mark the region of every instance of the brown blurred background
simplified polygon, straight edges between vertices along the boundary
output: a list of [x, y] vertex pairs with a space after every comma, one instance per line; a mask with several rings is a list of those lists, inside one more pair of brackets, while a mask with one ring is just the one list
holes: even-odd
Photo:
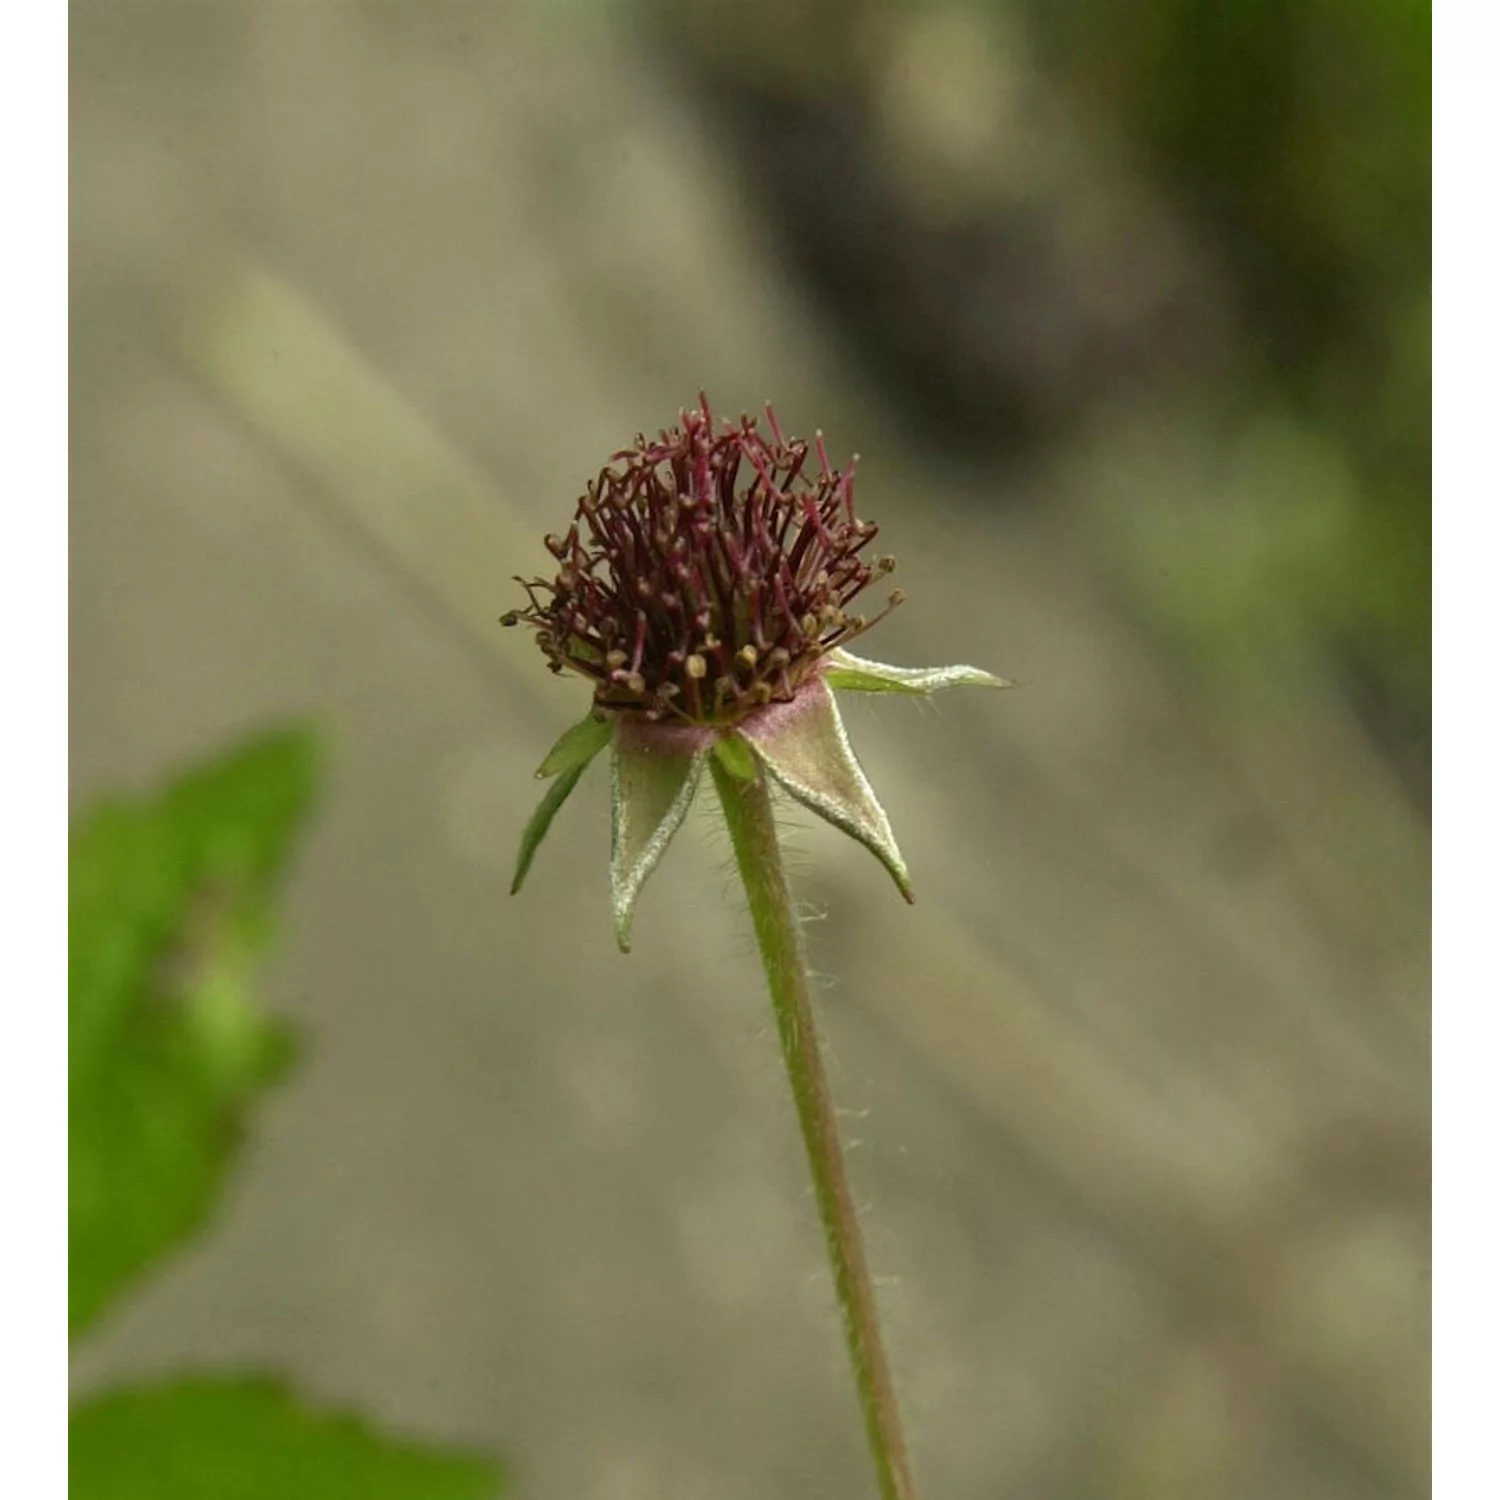
[[226, 1216], [77, 1358], [77, 1381], [211, 1363], [275, 1368], [397, 1427], [501, 1450], [530, 1500], [865, 1496], [870, 1485], [788, 1096], [720, 831], [701, 809], [647, 889], [630, 958], [614, 951], [606, 894], [607, 809], [597, 773], [558, 822], [522, 898], [505, 895], [539, 757], [583, 703], [498, 616], [607, 454], [705, 390], [727, 412], [774, 400], [785, 427], [863, 454], [859, 490], [911, 597], [869, 647], [901, 663], [969, 660], [1027, 683], [1017, 694], [851, 705], [848, 718], [919, 884], [909, 911], [864, 851], [792, 816], [834, 1069], [923, 1494], [931, 1500], [1362, 1500], [1427, 1492], [1427, 12], [1402, 0], [870, 3], [78, 0], [72, 8], [72, 662], [74, 798], [137, 786], [267, 720], [314, 715], [333, 742], [328, 795], [293, 884], [266, 992], [311, 1038], [305, 1064], [265, 1111]]

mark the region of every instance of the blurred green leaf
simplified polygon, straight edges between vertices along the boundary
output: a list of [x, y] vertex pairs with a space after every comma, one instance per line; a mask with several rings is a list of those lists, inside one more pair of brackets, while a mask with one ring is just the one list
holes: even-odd
[[316, 745], [309, 731], [287, 730], [259, 738], [181, 778], [153, 800], [105, 803], [85, 817], [70, 836], [69, 995], [70, 1334], [81, 1332], [146, 1268], [190, 1233], [210, 1210], [249, 1103], [290, 1058], [290, 1036], [254, 1008], [246, 990], [251, 965], [267, 937], [267, 900], [309, 806], [316, 774]]
[[69, 1462], [72, 1500], [367, 1500], [490, 1500], [502, 1491], [502, 1475], [494, 1462], [473, 1456], [441, 1453], [373, 1433], [356, 1419], [307, 1410], [272, 1381], [196, 1379], [108, 1395], [76, 1409], [70, 1423]]

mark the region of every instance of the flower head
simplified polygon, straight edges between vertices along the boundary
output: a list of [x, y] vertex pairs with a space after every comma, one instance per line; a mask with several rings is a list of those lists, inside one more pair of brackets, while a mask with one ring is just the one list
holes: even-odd
[[[732, 724], [772, 702], [790, 702], [824, 657], [876, 623], [849, 609], [859, 593], [896, 566], [893, 557], [866, 556], [879, 528], [857, 516], [854, 503], [855, 460], [834, 470], [820, 432], [814, 444], [785, 438], [768, 404], [766, 433], [753, 418], [716, 421], [705, 396], [697, 408], [681, 412], [679, 425], [619, 452], [587, 487], [566, 535], [548, 535], [545, 544], [560, 566], [553, 579], [521, 580], [530, 604], [503, 617], [505, 624], [529, 623], [553, 670], [573, 669], [591, 681], [598, 707], [699, 724]], [[896, 590], [881, 615], [901, 601]]]
[[504, 625], [529, 624], [553, 671], [575, 670], [594, 686], [590, 714], [561, 737], [537, 773], [554, 781], [525, 831], [513, 890], [518, 890], [553, 818], [597, 752], [611, 745], [614, 813], [611, 867], [617, 934], [626, 949], [637, 895], [687, 813], [709, 754], [742, 781], [761, 776], [873, 850], [910, 900], [911, 884], [886, 816], [848, 742], [831, 689], [927, 695], [941, 686], [1010, 684], [972, 666], [904, 669], [854, 657], [845, 647], [903, 600], [899, 589], [873, 618], [849, 610], [861, 591], [894, 568], [894, 558], [867, 555], [878, 528], [856, 516], [853, 495], [855, 461], [834, 471], [822, 440], [785, 439], [768, 405], [766, 434], [755, 420], [716, 421], [704, 396], [697, 407], [680, 413], [679, 425], [619, 452], [587, 488], [566, 535], [545, 538], [558, 569], [553, 579], [520, 579], [529, 603], [502, 616]]

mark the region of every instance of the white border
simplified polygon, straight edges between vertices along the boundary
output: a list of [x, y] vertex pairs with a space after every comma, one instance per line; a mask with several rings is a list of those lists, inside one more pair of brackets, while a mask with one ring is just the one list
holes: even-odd
[[1496, 602], [1500, 595], [1500, 450], [1498, 414], [1500, 207], [1494, 187], [1500, 77], [1500, 10], [1489, 0], [1449, 0], [1435, 8], [1434, 35], [1434, 953], [1434, 1496], [1443, 1500], [1500, 1492], [1494, 1437], [1497, 1348], [1500, 1344], [1500, 1142], [1494, 1101], [1500, 1092], [1500, 876], [1496, 869], [1500, 835], [1500, 737], [1495, 728]]
[[0, 596], [6, 712], [3, 738], [6, 853], [0, 909], [4, 916], [3, 1044], [0, 1048], [0, 1175], [4, 1196], [3, 1262], [0, 1267], [7, 1354], [0, 1364], [0, 1406], [5, 1432], [0, 1485], [6, 1492], [50, 1497], [66, 1494], [67, 1344], [66, 1024], [67, 610], [67, 8], [59, 3], [15, 7], [5, 18], [4, 77], [0, 82], [0, 182], [4, 182], [3, 357], [4, 469], [0, 492], [5, 580]]

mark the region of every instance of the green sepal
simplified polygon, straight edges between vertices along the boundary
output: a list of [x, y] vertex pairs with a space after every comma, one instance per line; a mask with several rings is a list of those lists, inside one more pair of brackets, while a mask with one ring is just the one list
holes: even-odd
[[757, 773], [757, 763], [755, 755], [745, 740], [734, 734], [725, 734], [715, 741], [713, 753], [724, 768], [737, 779], [743, 781], [753, 781]]
[[835, 700], [823, 680], [814, 679], [804, 683], [793, 702], [768, 709], [746, 720], [739, 729], [770, 776], [798, 801], [862, 843], [882, 861], [908, 903], [915, 900], [910, 879], [886, 815], [851, 748]]
[[931, 668], [905, 668], [867, 660], [837, 648], [827, 654], [822, 677], [834, 689], [927, 696], [937, 689], [953, 686], [970, 685], [1009, 688], [1018, 684], [971, 666], [959, 665]]
[[643, 883], [656, 866], [690, 807], [711, 743], [701, 731], [679, 731], [671, 727], [640, 726], [623, 719], [616, 726], [612, 755], [613, 816], [610, 872], [617, 941], [622, 951], [629, 952], [632, 917]]
[[591, 714], [565, 731], [546, 756], [535, 774], [539, 780], [576, 769], [582, 771], [610, 740], [612, 731], [610, 722]]
[[526, 826], [522, 836], [516, 869], [511, 888], [512, 896], [519, 891], [530, 868], [538, 848], [547, 833], [554, 818], [577, 784], [588, 764], [587, 760], [562, 772], [547, 790]]

